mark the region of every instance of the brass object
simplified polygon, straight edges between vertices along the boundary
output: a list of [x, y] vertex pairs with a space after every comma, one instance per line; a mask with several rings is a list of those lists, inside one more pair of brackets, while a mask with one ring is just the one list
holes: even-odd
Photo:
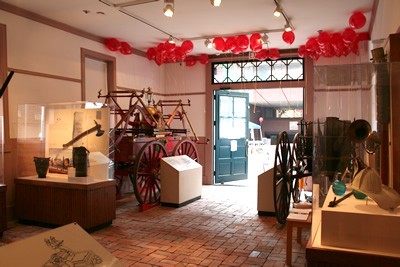
[[371, 127], [369, 123], [365, 120], [361, 119], [352, 122], [348, 130], [348, 136], [351, 141], [355, 143], [361, 143], [368, 154], [374, 154], [381, 143], [380, 139], [375, 131], [371, 132]]
[[360, 143], [365, 141], [367, 139], [371, 132], [371, 127], [369, 123], [365, 120], [361, 119], [357, 120], [356, 120], [350, 124], [350, 126], [348, 130], [348, 136], [350, 140], [356, 143]]

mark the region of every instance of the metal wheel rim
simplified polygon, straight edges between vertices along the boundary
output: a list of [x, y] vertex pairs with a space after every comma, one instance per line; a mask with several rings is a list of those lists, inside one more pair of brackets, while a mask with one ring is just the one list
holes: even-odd
[[153, 141], [146, 144], [140, 151], [135, 159], [135, 163], [133, 169], [134, 171], [130, 173], [130, 177], [134, 187], [134, 191], [137, 201], [141, 204], [147, 204], [152, 205], [160, 202], [160, 197], [161, 188], [160, 177], [160, 164], [161, 158], [167, 156], [167, 153], [164, 147], [159, 141]]
[[184, 140], [182, 140], [177, 143], [173, 151], [173, 155], [175, 156], [182, 155], [186, 155], [191, 158], [197, 162], [199, 162], [199, 160], [198, 151], [194, 142], [190, 140], [186, 139]]
[[297, 203], [300, 201], [300, 197], [299, 184], [298, 177], [302, 177], [302, 172], [304, 164], [305, 164], [300, 158], [302, 146], [303, 145], [301, 142], [300, 133], [296, 133], [293, 140], [292, 153], [291, 152], [292, 158], [292, 179], [293, 179], [291, 192], [292, 192], [293, 201]]
[[278, 138], [277, 143], [275, 154], [274, 169], [274, 182], [273, 186], [274, 192], [274, 202], [276, 218], [280, 224], [285, 224], [289, 211], [291, 195], [291, 188], [292, 178], [291, 176], [292, 162], [290, 144], [287, 132], [281, 132]]

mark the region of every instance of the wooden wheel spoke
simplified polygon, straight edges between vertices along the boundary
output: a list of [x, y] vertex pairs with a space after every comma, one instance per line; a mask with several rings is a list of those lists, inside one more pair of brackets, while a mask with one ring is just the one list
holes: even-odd
[[152, 205], [159, 202], [161, 188], [160, 177], [160, 162], [161, 158], [167, 155], [166, 151], [163, 145], [157, 141], [153, 141], [148, 143], [141, 149], [136, 158], [134, 166], [134, 172], [131, 177], [132, 183], [134, 184], [136, 197], [139, 203], [144, 204], [148, 204]]
[[198, 152], [196, 146], [194, 142], [188, 139], [184, 139], [179, 142], [178, 143], [175, 147], [173, 151], [173, 155], [177, 156], [180, 155], [186, 155], [191, 158], [197, 162], [198, 162]]
[[290, 184], [292, 179], [292, 169], [291, 171], [292, 163], [292, 155], [290, 148], [290, 144], [288, 136], [286, 132], [283, 132], [279, 135], [275, 153], [274, 170], [274, 187], [275, 211], [278, 222], [282, 224], [286, 223], [286, 217], [287, 217], [290, 204], [290, 196], [291, 188]]

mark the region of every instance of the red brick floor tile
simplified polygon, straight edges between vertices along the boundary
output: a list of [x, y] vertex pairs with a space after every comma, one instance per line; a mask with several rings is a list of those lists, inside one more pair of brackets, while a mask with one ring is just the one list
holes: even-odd
[[[253, 189], [241, 186], [228, 186], [203, 186], [202, 198], [188, 205], [178, 208], [160, 206], [141, 212], [133, 197], [128, 197], [117, 201], [117, 217], [110, 226], [89, 234], [126, 266], [150, 267], [163, 266], [285, 266], [286, 248], [286, 228], [278, 224], [274, 217], [257, 216], [256, 204], [253, 198], [247, 198], [244, 191]], [[49, 230], [46, 228], [16, 223], [6, 230], [0, 240], [0, 245], [10, 243]], [[293, 242], [293, 266], [305, 266], [305, 245], [308, 239], [309, 230], [303, 229], [302, 245]], [[256, 194], [256, 190], [251, 193]]]

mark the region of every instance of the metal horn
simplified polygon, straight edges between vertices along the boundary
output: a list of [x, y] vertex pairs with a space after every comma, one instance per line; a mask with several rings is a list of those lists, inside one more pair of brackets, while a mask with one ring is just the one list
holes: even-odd
[[348, 135], [351, 141], [357, 143], [362, 143], [363, 146], [365, 150], [368, 154], [374, 154], [381, 143], [380, 139], [375, 131], [371, 132], [371, 127], [369, 123], [365, 120], [359, 119], [351, 123], [348, 130]]
[[351, 141], [356, 143], [360, 143], [365, 141], [369, 136], [371, 132], [371, 126], [367, 121], [362, 119], [360, 119], [353, 121], [350, 125], [348, 131], [348, 136]]

